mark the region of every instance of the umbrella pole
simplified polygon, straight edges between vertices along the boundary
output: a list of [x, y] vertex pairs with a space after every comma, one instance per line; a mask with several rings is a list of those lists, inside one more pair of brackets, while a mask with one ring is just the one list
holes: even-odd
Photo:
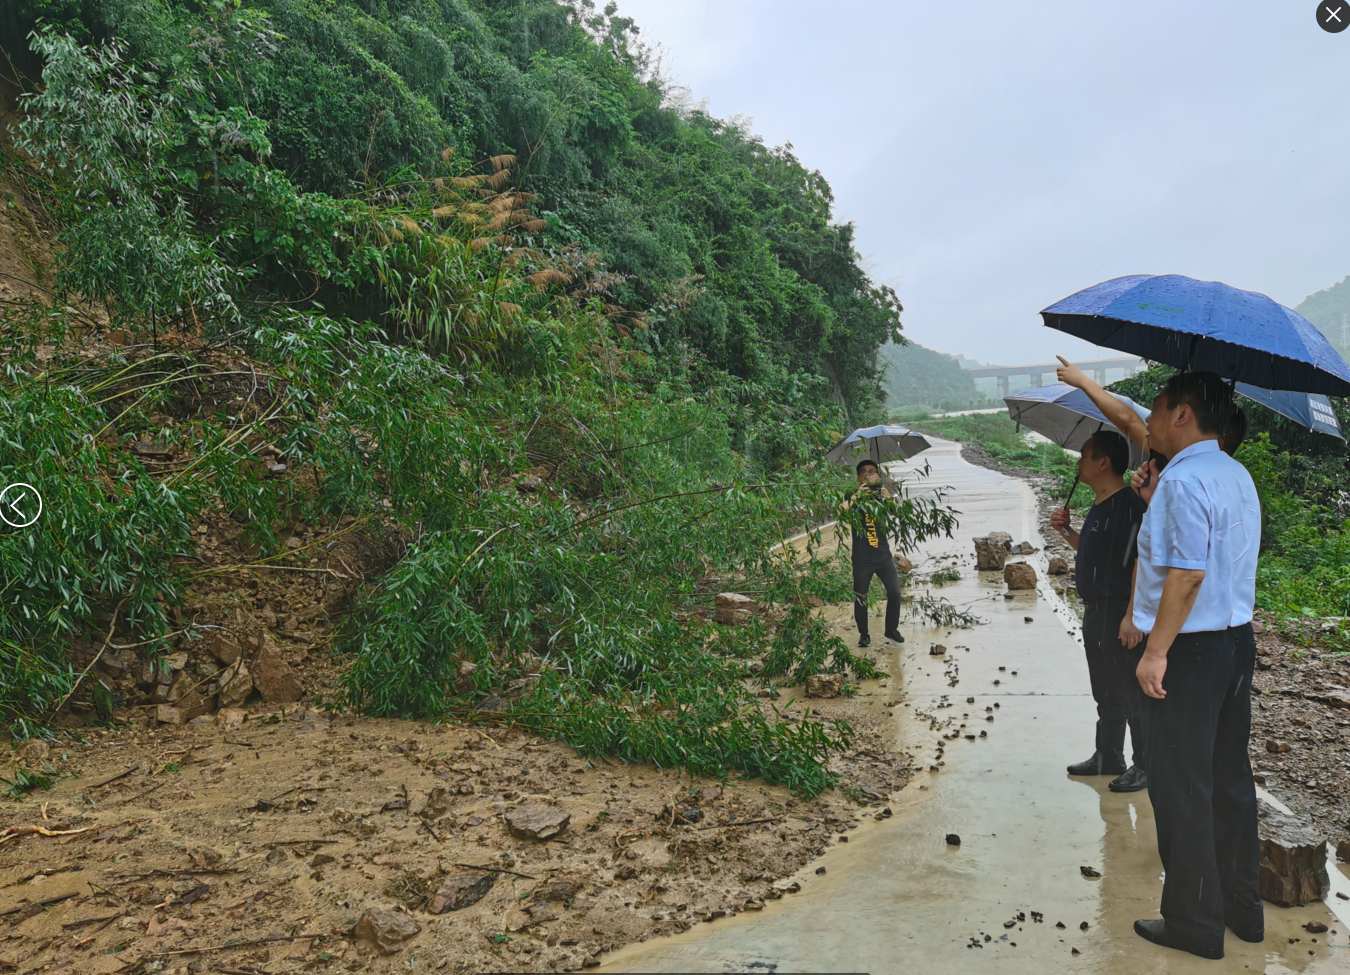
[[1069, 511], [1071, 499], [1079, 483], [1080, 478], [1077, 474], [1065, 500], [1064, 510]]

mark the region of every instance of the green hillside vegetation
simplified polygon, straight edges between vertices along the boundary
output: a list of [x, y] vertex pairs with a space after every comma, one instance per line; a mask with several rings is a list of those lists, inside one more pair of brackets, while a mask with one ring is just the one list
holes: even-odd
[[989, 405], [989, 400], [979, 392], [969, 372], [961, 368], [956, 359], [910, 341], [902, 344], [893, 342], [882, 346], [878, 357], [886, 405], [892, 409], [923, 407], [936, 411], [958, 410]]
[[1295, 309], [1317, 327], [1343, 357], [1350, 357], [1350, 276], [1328, 288], [1314, 293], [1305, 298]]
[[[550, 2], [211, 2], [25, 0], [6, 12], [11, 33], [48, 19], [17, 57], [31, 89], [3, 174], [32, 227], [55, 230], [49, 302], [0, 303], [0, 478], [40, 483], [51, 518], [0, 539], [0, 713], [17, 735], [44, 733], [66, 700], [105, 721], [116, 703], [97, 677], [82, 682], [71, 654], [132, 648], [148, 665], [211, 634], [178, 612], [206, 580], [225, 580], [226, 606], [251, 606], [249, 569], [335, 575], [318, 558], [353, 536], [379, 548], [388, 566], [355, 589], [333, 651], [344, 670], [339, 706], [375, 715], [426, 718], [494, 716], [564, 740], [583, 751], [722, 775], [737, 769], [814, 794], [832, 783], [824, 762], [851, 739], [847, 724], [791, 719], [759, 706], [747, 682], [752, 658], [766, 658], [760, 681], [799, 680], [822, 669], [874, 675], [807, 607], [813, 600], [848, 598], [847, 568], [832, 558], [788, 563], [771, 547], [829, 514], [850, 475], [818, 460], [833, 431], [881, 414], [875, 352], [899, 330], [899, 302], [860, 270], [849, 226], [833, 224], [825, 178], [732, 125], [669, 105], [625, 19]], [[787, 612], [780, 624], [724, 628], [707, 621], [712, 596], [726, 580]], [[912, 499], [893, 530], [913, 542], [954, 528], [949, 510]], [[215, 563], [203, 540], [210, 523], [243, 526], [236, 553]]]

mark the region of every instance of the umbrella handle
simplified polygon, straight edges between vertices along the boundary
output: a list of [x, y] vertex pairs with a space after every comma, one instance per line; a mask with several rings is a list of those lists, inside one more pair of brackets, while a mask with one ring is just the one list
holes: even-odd
[[1071, 499], [1079, 483], [1080, 475], [1076, 475], [1073, 484], [1065, 499], [1064, 510], [1069, 511]]

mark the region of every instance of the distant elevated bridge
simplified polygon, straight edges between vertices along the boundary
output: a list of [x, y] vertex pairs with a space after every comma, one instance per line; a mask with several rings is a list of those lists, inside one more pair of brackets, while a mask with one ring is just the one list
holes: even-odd
[[[1024, 376], [1029, 377], [1031, 388], [1042, 387], [1045, 374], [1053, 374], [1060, 364], [1056, 362], [1050, 363], [1015, 365], [989, 365], [967, 366], [963, 360], [962, 365], [974, 379], [995, 378], [1000, 399], [1010, 394], [1010, 378]], [[1105, 385], [1107, 381], [1107, 370], [1121, 369], [1127, 377], [1145, 368], [1143, 361], [1134, 357], [1115, 358], [1081, 361], [1073, 363], [1086, 372], [1091, 373], [1099, 384]]]

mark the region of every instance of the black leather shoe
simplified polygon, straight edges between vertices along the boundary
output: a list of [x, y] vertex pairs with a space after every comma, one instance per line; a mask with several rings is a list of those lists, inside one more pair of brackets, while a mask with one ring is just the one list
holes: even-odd
[[1104, 758], [1099, 752], [1094, 752], [1093, 756], [1088, 760], [1067, 767], [1068, 774], [1078, 776], [1112, 775], [1117, 776], [1123, 774], [1126, 770], [1123, 758], [1111, 759]]
[[1219, 960], [1225, 956], [1222, 944], [1212, 948], [1202, 948], [1190, 945], [1170, 942], [1164, 919], [1141, 919], [1134, 922], [1135, 933], [1149, 941], [1160, 946], [1185, 951], [1210, 960]]
[[1237, 937], [1241, 940], [1250, 943], [1260, 943], [1264, 941], [1264, 908], [1258, 905], [1254, 910], [1225, 910], [1225, 925]]
[[885, 632], [886, 639], [898, 644], [903, 644], [905, 641], [905, 637], [896, 630], [890, 630]]
[[860, 648], [865, 648], [871, 645], [870, 635], [866, 634], [860, 634], [857, 646]]
[[1108, 789], [1113, 792], [1126, 793], [1141, 791], [1147, 788], [1147, 777], [1145, 771], [1136, 766], [1131, 766], [1128, 770], [1117, 778], [1108, 783]]

